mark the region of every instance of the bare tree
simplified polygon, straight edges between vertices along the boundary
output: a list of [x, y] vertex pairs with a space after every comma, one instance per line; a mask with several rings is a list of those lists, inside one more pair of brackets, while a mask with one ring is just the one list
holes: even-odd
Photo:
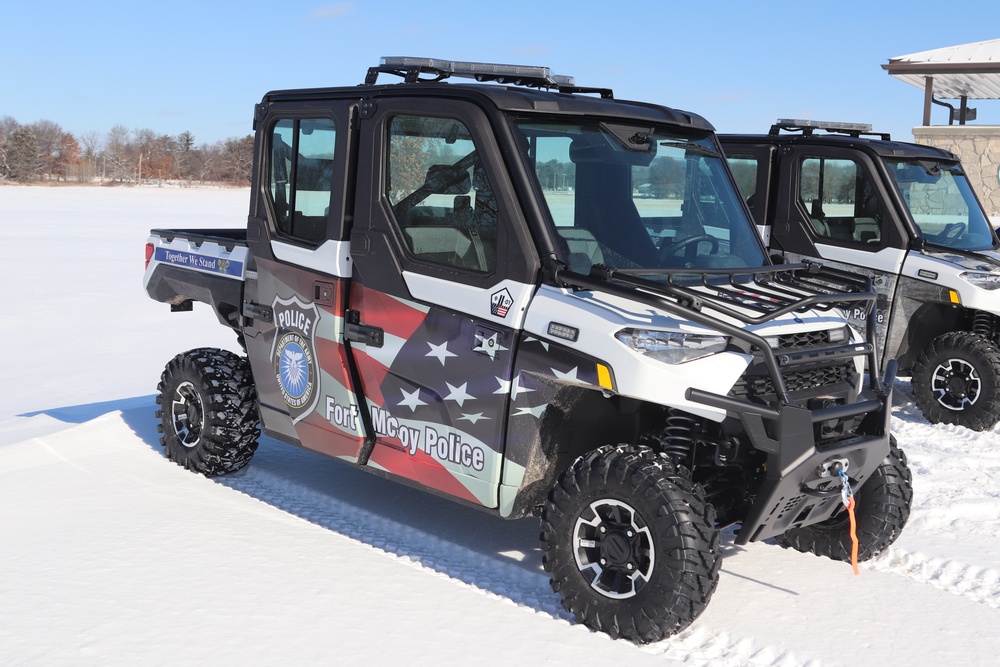
[[0, 117], [0, 145], [4, 142], [5, 138], [9, 138], [20, 126], [16, 119], [8, 115]]
[[99, 133], [94, 131], [90, 131], [81, 136], [80, 140], [83, 148], [81, 157], [84, 163], [84, 169], [83, 178], [89, 180], [95, 177], [99, 174], [98, 163], [103, 145], [103, 140]]
[[248, 135], [242, 138], [232, 138], [225, 141], [222, 148], [222, 161], [225, 172], [225, 180], [242, 184], [249, 184], [252, 173], [254, 139], [252, 135]]
[[129, 137], [129, 130], [123, 125], [117, 124], [109, 131], [105, 141], [105, 152], [104, 156], [108, 174], [112, 181], [119, 182], [131, 182], [135, 177], [135, 164], [131, 159], [132, 146]]
[[[0, 178], [35, 180], [41, 175], [59, 180], [92, 180], [98, 175], [119, 183], [174, 179], [195, 179], [205, 182], [249, 183], [252, 175], [254, 135], [230, 138], [211, 145], [195, 146], [195, 138], [191, 132], [185, 131], [176, 136], [158, 135], [150, 129], [132, 130], [118, 123], [106, 135], [91, 131], [78, 138], [51, 121], [43, 120], [24, 126], [11, 116], [0, 116]], [[11, 166], [12, 148], [16, 164]], [[12, 141], [15, 133], [19, 133], [16, 141]]]
[[27, 126], [35, 136], [37, 148], [39, 153], [43, 173], [50, 178], [56, 175], [57, 161], [63, 134], [63, 130], [57, 123], [47, 120], [40, 120]]
[[7, 159], [7, 143], [12, 136], [20, 126], [16, 119], [8, 115], [0, 117], [0, 178], [4, 178], [9, 177]]

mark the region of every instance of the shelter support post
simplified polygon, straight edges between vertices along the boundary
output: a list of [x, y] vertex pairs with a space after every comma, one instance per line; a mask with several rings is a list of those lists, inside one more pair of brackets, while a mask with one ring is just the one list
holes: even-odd
[[923, 116], [923, 126], [931, 126], [931, 110], [933, 99], [933, 76], [925, 76], [925, 83], [924, 107]]

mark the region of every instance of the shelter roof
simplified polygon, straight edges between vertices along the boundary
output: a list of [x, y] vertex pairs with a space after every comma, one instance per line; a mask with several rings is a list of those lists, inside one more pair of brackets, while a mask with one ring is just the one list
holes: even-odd
[[926, 91], [926, 77], [933, 77], [933, 95], [945, 99], [958, 99], [965, 97], [972, 99], [1000, 99], [1000, 39], [995, 39], [925, 51], [892, 58], [882, 66], [890, 75]]

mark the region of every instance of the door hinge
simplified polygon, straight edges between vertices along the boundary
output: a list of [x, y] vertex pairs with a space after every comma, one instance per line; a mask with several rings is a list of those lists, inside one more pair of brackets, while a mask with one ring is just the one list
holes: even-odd
[[249, 302], [244, 302], [242, 315], [245, 317], [254, 320], [261, 320], [267, 322], [273, 322], [273, 310], [271, 307]]
[[377, 107], [376, 101], [372, 99], [362, 99], [359, 103], [359, 117], [362, 119], [367, 119], [374, 115]]
[[347, 310], [345, 320], [345, 329], [344, 336], [347, 341], [360, 343], [378, 348], [382, 348], [384, 341], [384, 333], [383, 329], [377, 327], [365, 325], [360, 323], [360, 312], [353, 310]]

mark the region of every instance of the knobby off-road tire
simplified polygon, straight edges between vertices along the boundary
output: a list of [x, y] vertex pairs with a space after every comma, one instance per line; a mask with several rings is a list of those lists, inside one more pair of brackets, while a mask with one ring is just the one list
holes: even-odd
[[912, 381], [915, 402], [926, 418], [932, 423], [946, 423], [960, 425], [976, 431], [989, 430], [1000, 420], [1000, 349], [985, 337], [969, 332], [953, 332], [937, 337], [922, 353], [914, 366]]
[[621, 445], [602, 447], [578, 459], [556, 482], [543, 508], [541, 542], [544, 569], [550, 573], [550, 586], [561, 596], [563, 607], [589, 628], [639, 643], [659, 640], [683, 630], [704, 610], [717, 586], [721, 562], [714, 508], [705, 501], [702, 489], [676, 470], [669, 460], [646, 448]]
[[[905, 454], [891, 437], [889, 454], [875, 471], [855, 493], [856, 532], [859, 544], [858, 561], [867, 561], [878, 555], [898, 538], [909, 517], [912, 498], [912, 477]], [[849, 517], [845, 507], [825, 522], [786, 531], [777, 541], [784, 547], [841, 561], [850, 561], [852, 548]]]
[[201, 348], [179, 354], [167, 364], [158, 385], [157, 416], [160, 420], [158, 430], [168, 458], [186, 468], [211, 477], [234, 472], [248, 464], [256, 450], [259, 433], [256, 394], [251, 372], [246, 359], [228, 351], [211, 348]]

